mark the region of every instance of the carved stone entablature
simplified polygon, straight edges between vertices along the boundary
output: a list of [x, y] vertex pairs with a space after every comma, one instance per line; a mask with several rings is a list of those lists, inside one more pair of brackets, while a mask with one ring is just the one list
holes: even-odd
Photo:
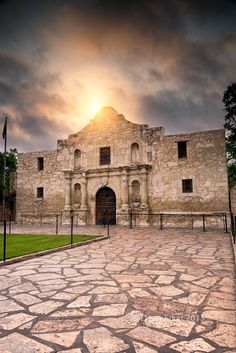
[[92, 177], [95, 175], [101, 175], [99, 176], [110, 174], [110, 175], [115, 174], [115, 175], [119, 174], [119, 175], [123, 174], [123, 170], [124, 172], [125, 170], [128, 175], [130, 171], [137, 171], [139, 172], [145, 168], [148, 173], [152, 168], [153, 167], [149, 164], [138, 164], [136, 165], [131, 165], [119, 167], [108, 167], [93, 169], [88, 169], [87, 172], [87, 178]]

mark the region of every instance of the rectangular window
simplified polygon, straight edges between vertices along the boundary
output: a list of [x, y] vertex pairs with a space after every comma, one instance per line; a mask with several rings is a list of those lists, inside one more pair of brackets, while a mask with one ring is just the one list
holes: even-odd
[[193, 184], [192, 179], [186, 179], [182, 180], [182, 192], [185, 193], [192, 193], [193, 191]]
[[38, 163], [38, 170], [40, 171], [44, 169], [44, 158], [43, 157], [39, 157], [38, 159], [37, 157]]
[[178, 144], [178, 157], [179, 159], [183, 158], [187, 158], [187, 141], [179, 141]]
[[37, 187], [37, 198], [43, 198], [44, 196], [44, 188], [42, 187]]
[[104, 148], [100, 148], [100, 165], [105, 165], [110, 164], [110, 147], [102, 147]]

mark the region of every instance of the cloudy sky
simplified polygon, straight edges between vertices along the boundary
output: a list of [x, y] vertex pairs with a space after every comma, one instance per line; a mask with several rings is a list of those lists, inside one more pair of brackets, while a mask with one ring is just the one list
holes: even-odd
[[222, 98], [223, 92], [230, 83], [236, 81], [236, 1], [229, 0], [52, 0], [0, 0], [0, 116], [9, 116], [9, 143], [11, 147], [17, 147], [19, 151], [28, 151], [55, 148], [57, 139], [66, 138], [68, 134], [77, 132], [88, 123], [94, 115], [93, 110], [95, 105], [112, 106], [129, 120], [154, 126], [165, 126], [166, 134], [222, 128], [224, 120]]

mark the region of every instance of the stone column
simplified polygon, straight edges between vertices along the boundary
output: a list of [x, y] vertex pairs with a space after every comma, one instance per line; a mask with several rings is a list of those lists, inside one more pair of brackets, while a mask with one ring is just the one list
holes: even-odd
[[147, 207], [147, 173], [146, 168], [142, 168], [141, 171], [141, 201], [142, 205], [140, 206], [144, 207]]
[[128, 203], [128, 184], [127, 175], [127, 171], [124, 169], [122, 172], [122, 209], [127, 210], [128, 210], [129, 206]]
[[66, 182], [65, 191], [65, 205], [64, 210], [66, 211], [70, 211], [71, 209], [71, 173], [70, 171], [66, 171], [65, 173], [64, 171], [65, 179], [65, 184]]
[[85, 171], [82, 175], [83, 179], [82, 177], [81, 186], [81, 209], [85, 209], [89, 208], [87, 206], [87, 178], [86, 173]]

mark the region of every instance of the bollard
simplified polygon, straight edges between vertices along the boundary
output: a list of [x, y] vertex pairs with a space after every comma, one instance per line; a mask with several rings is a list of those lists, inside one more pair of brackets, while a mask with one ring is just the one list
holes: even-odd
[[110, 226], [109, 228], [110, 222], [110, 218], [108, 217], [107, 231], [107, 236], [110, 236]]
[[191, 227], [193, 230], [193, 223], [194, 225], [193, 220], [193, 214], [191, 212]]
[[235, 245], [235, 239], [236, 241], [235, 237], [236, 239], [236, 216], [234, 216], [234, 230], [233, 235], [234, 243]]
[[57, 214], [56, 216], [56, 235], [58, 235], [58, 220], [59, 216]]
[[163, 230], [163, 215], [161, 212], [160, 217], [160, 230]]
[[206, 231], [205, 222], [205, 214], [202, 214], [203, 227], [203, 231]]
[[72, 214], [71, 219], [71, 246], [73, 243], [73, 223], [74, 219]]
[[7, 223], [5, 219], [4, 222], [4, 231], [3, 246], [3, 261], [7, 260], [6, 259], [6, 233]]
[[225, 232], [228, 233], [228, 229], [227, 218], [227, 214], [224, 215], [225, 219]]
[[230, 213], [231, 227], [231, 233], [233, 237], [234, 242], [235, 244], [235, 230], [234, 217], [232, 212]]
[[132, 212], [129, 213], [130, 219], [130, 227], [128, 228], [132, 229]]

